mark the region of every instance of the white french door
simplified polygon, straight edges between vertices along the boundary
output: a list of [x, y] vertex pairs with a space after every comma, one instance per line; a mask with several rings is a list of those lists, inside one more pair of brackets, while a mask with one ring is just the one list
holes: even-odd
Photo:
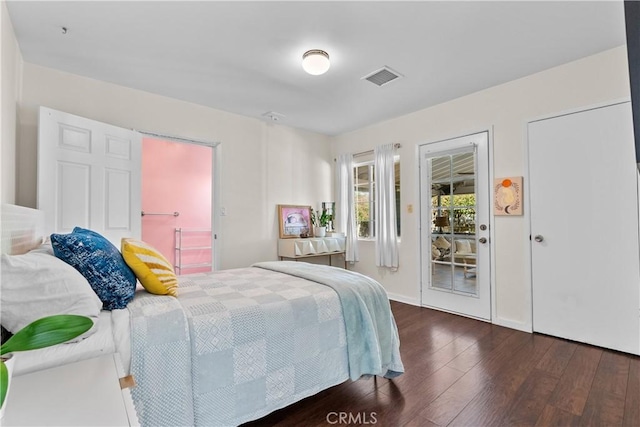
[[528, 126], [529, 174], [531, 225], [531, 260], [533, 303], [533, 327], [534, 331], [640, 355], [640, 288], [638, 222], [638, 173], [635, 160], [630, 103], [626, 102], [532, 122]]
[[488, 131], [476, 134], [427, 144], [420, 146], [421, 235], [421, 305], [486, 320], [491, 320], [489, 216], [489, 151]]
[[46, 233], [68, 233], [76, 226], [91, 229], [103, 235], [119, 248], [121, 237], [141, 237], [141, 135], [137, 132], [47, 108], [40, 107], [38, 142], [38, 209], [45, 211]]

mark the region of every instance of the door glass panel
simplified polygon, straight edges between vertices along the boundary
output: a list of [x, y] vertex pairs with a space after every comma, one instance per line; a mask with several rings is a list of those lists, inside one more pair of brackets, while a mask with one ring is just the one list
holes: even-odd
[[435, 289], [477, 296], [476, 275], [476, 205], [475, 152], [466, 152], [435, 157], [431, 159], [431, 209], [432, 263], [433, 271], [431, 287]]
[[440, 290], [451, 291], [453, 290], [453, 271], [449, 262], [438, 261], [434, 261], [434, 267], [432, 281], [432, 287]]
[[355, 168], [355, 208], [357, 228], [357, 234], [359, 238], [368, 238], [373, 237], [373, 225], [372, 221], [373, 217], [372, 202], [374, 195], [370, 184], [372, 172], [372, 166], [368, 165], [363, 165]]

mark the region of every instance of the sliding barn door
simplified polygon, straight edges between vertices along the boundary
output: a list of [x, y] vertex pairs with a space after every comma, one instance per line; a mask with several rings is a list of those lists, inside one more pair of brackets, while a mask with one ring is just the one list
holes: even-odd
[[39, 121], [38, 146], [38, 209], [45, 211], [47, 233], [69, 233], [76, 226], [91, 229], [103, 235], [119, 248], [121, 237], [141, 237], [141, 138], [138, 132], [114, 126], [47, 108], [41, 107]]
[[528, 123], [533, 301], [533, 325], [534, 331], [640, 355], [640, 288], [638, 222], [638, 188], [630, 104], [623, 103]]

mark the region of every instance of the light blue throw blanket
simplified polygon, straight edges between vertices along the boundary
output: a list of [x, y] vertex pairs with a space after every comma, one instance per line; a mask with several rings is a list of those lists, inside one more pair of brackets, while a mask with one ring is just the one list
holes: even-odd
[[290, 261], [256, 263], [252, 266], [288, 274], [326, 285], [334, 289], [340, 298], [345, 321], [350, 379], [355, 380], [364, 375], [379, 375], [388, 378], [393, 378], [402, 374], [404, 370], [399, 351], [399, 339], [396, 324], [390, 309], [388, 297], [384, 289], [377, 281], [358, 273], [334, 267]]

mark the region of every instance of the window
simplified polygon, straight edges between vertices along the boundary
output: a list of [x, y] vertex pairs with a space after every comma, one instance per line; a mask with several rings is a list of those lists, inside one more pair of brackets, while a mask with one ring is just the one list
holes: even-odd
[[[375, 189], [374, 166], [373, 160], [368, 162], [359, 163], [354, 166], [354, 205], [356, 221], [357, 236], [361, 239], [370, 239], [374, 237], [375, 223]], [[398, 156], [395, 160], [395, 180], [396, 202], [396, 217], [397, 235], [400, 236], [400, 165]]]

